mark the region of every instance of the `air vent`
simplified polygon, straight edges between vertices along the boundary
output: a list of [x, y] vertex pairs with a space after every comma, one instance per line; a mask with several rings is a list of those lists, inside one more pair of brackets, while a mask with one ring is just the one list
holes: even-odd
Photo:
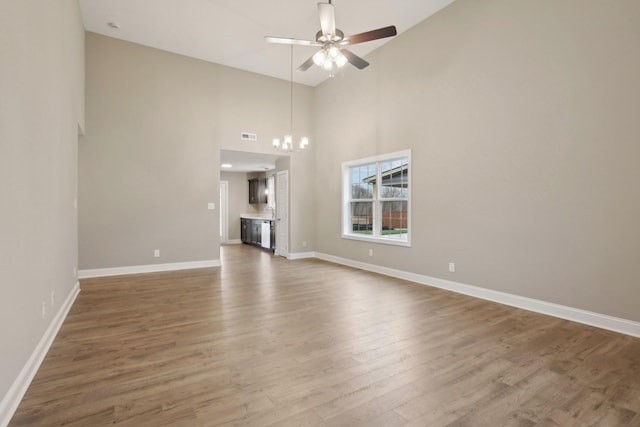
[[257, 134], [253, 133], [250, 133], [244, 132], [242, 133], [241, 134], [241, 139], [244, 140], [253, 141], [257, 141]]

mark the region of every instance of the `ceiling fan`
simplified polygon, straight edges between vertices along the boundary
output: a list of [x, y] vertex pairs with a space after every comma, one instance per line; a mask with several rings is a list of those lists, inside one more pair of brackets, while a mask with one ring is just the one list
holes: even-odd
[[317, 3], [321, 28], [317, 33], [315, 41], [298, 39], [266, 36], [264, 40], [270, 43], [320, 47], [321, 49], [298, 67], [298, 71], [305, 71], [315, 64], [330, 72], [330, 77], [334, 77], [334, 71], [349, 63], [359, 69], [364, 69], [370, 64], [344, 47], [346, 46], [394, 36], [398, 33], [395, 26], [389, 26], [349, 36], [345, 36], [343, 32], [336, 28], [334, 8], [332, 1], [328, 0], [328, 3]]

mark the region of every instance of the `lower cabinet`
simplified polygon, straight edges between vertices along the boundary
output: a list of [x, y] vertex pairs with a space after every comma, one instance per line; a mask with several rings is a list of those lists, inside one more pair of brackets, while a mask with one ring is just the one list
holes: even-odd
[[273, 251], [275, 250], [275, 222], [271, 220], [241, 218], [241, 241], [244, 243], [259, 247], [262, 247], [262, 225], [265, 221], [270, 223], [270, 248], [264, 248]]
[[254, 220], [250, 220], [251, 227], [250, 230], [250, 236], [249, 243], [253, 244], [254, 245], [260, 246], [261, 242], [261, 222], [256, 221]]
[[250, 222], [252, 220], [244, 219], [246, 218], [241, 218], [241, 241], [244, 243], [248, 243], [249, 239]]
[[275, 229], [275, 221], [270, 221], [270, 226], [271, 230], [270, 237], [270, 249], [275, 252], [275, 236], [276, 238]]

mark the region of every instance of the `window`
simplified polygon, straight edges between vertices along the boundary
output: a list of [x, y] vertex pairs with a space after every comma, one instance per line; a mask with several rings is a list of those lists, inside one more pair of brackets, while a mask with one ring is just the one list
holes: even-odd
[[343, 211], [342, 238], [374, 241], [381, 243], [410, 246], [410, 150], [399, 152], [343, 163]]

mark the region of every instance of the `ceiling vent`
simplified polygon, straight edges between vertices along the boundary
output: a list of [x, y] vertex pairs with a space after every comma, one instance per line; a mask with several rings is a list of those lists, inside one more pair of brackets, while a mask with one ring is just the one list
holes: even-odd
[[241, 133], [241, 140], [256, 141], [257, 141], [257, 134], [253, 133], [250, 133], [245, 132]]

